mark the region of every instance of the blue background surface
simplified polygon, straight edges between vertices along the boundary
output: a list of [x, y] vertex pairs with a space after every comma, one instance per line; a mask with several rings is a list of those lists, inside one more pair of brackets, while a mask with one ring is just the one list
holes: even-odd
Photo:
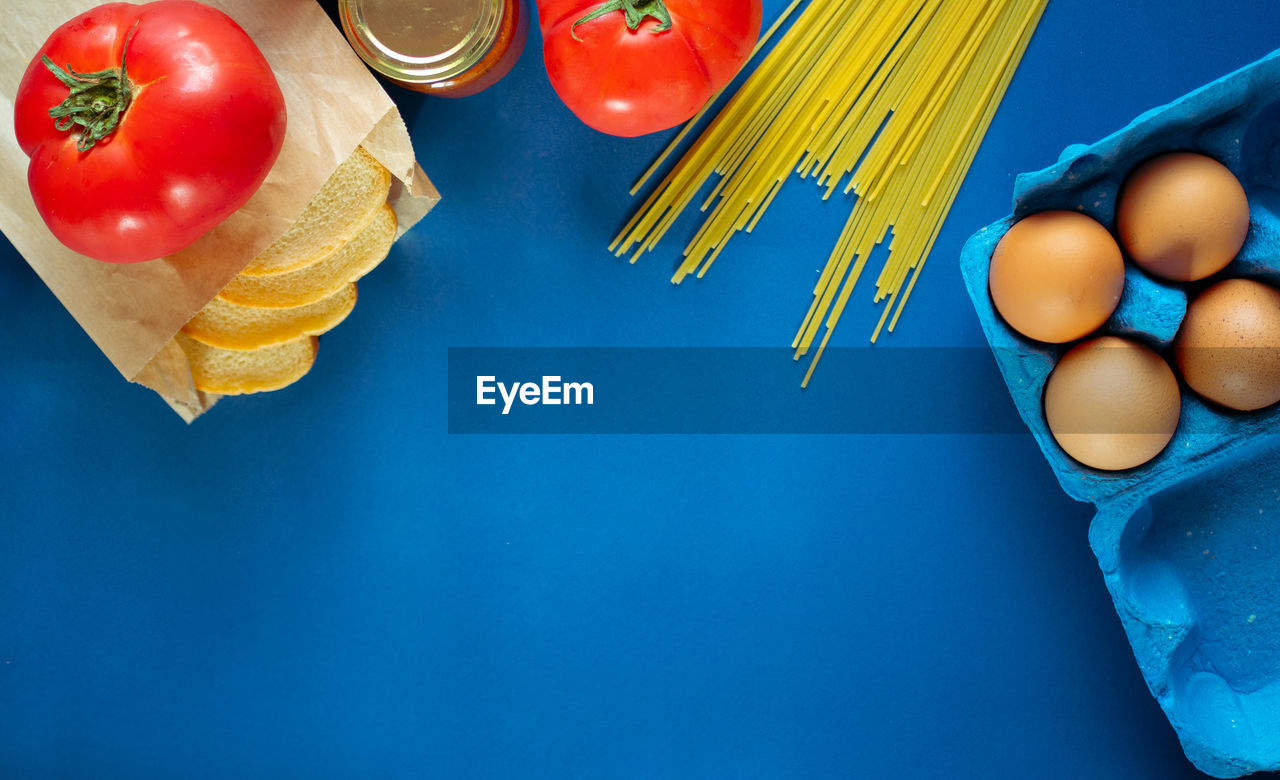
[[[667, 284], [678, 242], [630, 267], [602, 250], [633, 204], [625, 191], [667, 138], [614, 139], [580, 126], [547, 85], [536, 28], [514, 73], [487, 93], [460, 101], [429, 100], [394, 88], [420, 157], [445, 199], [364, 283], [355, 313], [325, 339], [314, 371], [289, 391], [224, 401], [189, 428], [150, 391], [125, 382], [7, 243], [0, 250], [0, 486], [0, 777], [852, 777], [1196, 778], [1140, 676], [1085, 540], [1092, 508], [1066, 498], [1029, 435], [447, 436], [446, 349], [461, 346], [772, 346], [788, 343], [847, 206], [821, 202], [799, 181], [780, 196], [756, 233], [731, 247], [701, 283]], [[955, 260], [967, 234], [1008, 212], [1014, 173], [1049, 165], [1066, 144], [1097, 139], [1160, 104], [1280, 46], [1280, 5], [1269, 2], [1051, 2], [900, 324], [882, 347], [983, 345]], [[878, 315], [862, 287], [832, 343], [861, 345]], [[795, 403], [859, 402], [858, 385], [823, 383], [821, 373]], [[1007, 391], [993, 370], [981, 415], [1015, 416]]]

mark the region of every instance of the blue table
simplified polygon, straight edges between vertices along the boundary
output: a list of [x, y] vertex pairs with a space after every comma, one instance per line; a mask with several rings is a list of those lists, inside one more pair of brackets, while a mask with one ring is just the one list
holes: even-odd
[[[489, 92], [454, 102], [394, 90], [422, 161], [445, 199], [362, 284], [355, 314], [325, 338], [315, 370], [289, 391], [224, 401], [189, 428], [148, 390], [126, 383], [6, 242], [0, 250], [0, 375], [3, 379], [0, 534], [0, 777], [638, 777], [1196, 778], [1140, 676], [1085, 539], [1091, 508], [1066, 499], [1029, 435], [448, 435], [446, 407], [448, 347], [774, 346], [787, 344], [847, 206], [821, 202], [798, 181], [783, 193], [755, 235], [739, 241], [701, 282], [667, 284], [678, 242], [630, 267], [603, 249], [633, 205], [625, 191], [669, 136], [613, 139], [579, 125], [549, 89], [536, 29], [514, 73]], [[983, 346], [954, 258], [968, 233], [1007, 212], [1014, 173], [1047, 166], [1065, 145], [1103, 136], [1140, 114], [1275, 48], [1280, 5], [1262, 2], [1052, 0], [897, 331], [877, 348]], [[974, 388], [935, 387], [981, 399], [977, 413], [1010, 422], [1016, 413], [994, 369]], [[879, 313], [863, 287], [832, 343], [861, 346]], [[859, 386], [823, 384], [822, 373], [794, 403], [859, 402]]]

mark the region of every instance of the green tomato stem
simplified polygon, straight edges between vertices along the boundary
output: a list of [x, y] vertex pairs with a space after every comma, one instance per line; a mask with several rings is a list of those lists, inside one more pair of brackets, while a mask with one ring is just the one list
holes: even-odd
[[571, 36], [576, 40], [581, 40], [576, 34], [577, 27], [607, 14], [620, 10], [624, 12], [626, 23], [629, 29], [636, 30], [646, 18], [654, 18], [660, 23], [650, 31], [656, 35], [672, 28], [672, 20], [663, 0], [609, 0], [585, 16], [577, 20], [571, 27]]
[[67, 131], [78, 125], [82, 128], [77, 143], [77, 151], [84, 152], [114, 131], [132, 99], [132, 85], [128, 78], [125, 63], [128, 46], [138, 26], [136, 21], [122, 49], [120, 68], [80, 74], [69, 63], [65, 71], [52, 62], [48, 56], [42, 56], [42, 62], [71, 92], [61, 104], [49, 109], [49, 116], [55, 120], [55, 128], [60, 131]]

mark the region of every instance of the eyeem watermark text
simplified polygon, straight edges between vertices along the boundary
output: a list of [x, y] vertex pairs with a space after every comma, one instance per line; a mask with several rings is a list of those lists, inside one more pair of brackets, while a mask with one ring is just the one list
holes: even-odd
[[560, 376], [542, 376], [541, 383], [529, 382], [515, 382], [508, 384], [497, 381], [495, 376], [476, 376], [476, 405], [496, 405], [498, 395], [503, 401], [502, 415], [508, 415], [516, 399], [526, 406], [543, 405], [594, 405], [594, 388], [590, 382], [563, 382]]

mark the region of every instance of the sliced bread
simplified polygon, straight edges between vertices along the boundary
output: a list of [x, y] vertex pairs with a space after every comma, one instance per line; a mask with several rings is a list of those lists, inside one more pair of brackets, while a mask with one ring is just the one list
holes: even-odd
[[212, 346], [238, 350], [249, 350], [293, 340], [303, 335], [321, 335], [341, 323], [354, 308], [357, 297], [356, 284], [347, 284], [335, 293], [312, 303], [289, 308], [266, 308], [236, 304], [216, 297], [182, 328], [182, 332], [196, 340]]
[[237, 275], [217, 296], [225, 301], [244, 306], [275, 307], [296, 307], [317, 301], [332, 295], [348, 284], [357, 280], [374, 268], [386, 257], [396, 237], [397, 223], [395, 212], [389, 205], [384, 204], [370, 223], [352, 240], [320, 261], [288, 272], [263, 276]]
[[272, 346], [251, 350], [229, 350], [204, 344], [180, 332], [174, 337], [187, 355], [195, 388], [208, 394], [233, 395], [277, 390], [295, 382], [308, 372], [313, 365], [318, 349], [318, 337], [307, 336]]
[[288, 272], [323, 259], [359, 233], [375, 216], [388, 197], [392, 178], [391, 173], [361, 146], [336, 169], [290, 228], [242, 271], [243, 275], [258, 276]]

